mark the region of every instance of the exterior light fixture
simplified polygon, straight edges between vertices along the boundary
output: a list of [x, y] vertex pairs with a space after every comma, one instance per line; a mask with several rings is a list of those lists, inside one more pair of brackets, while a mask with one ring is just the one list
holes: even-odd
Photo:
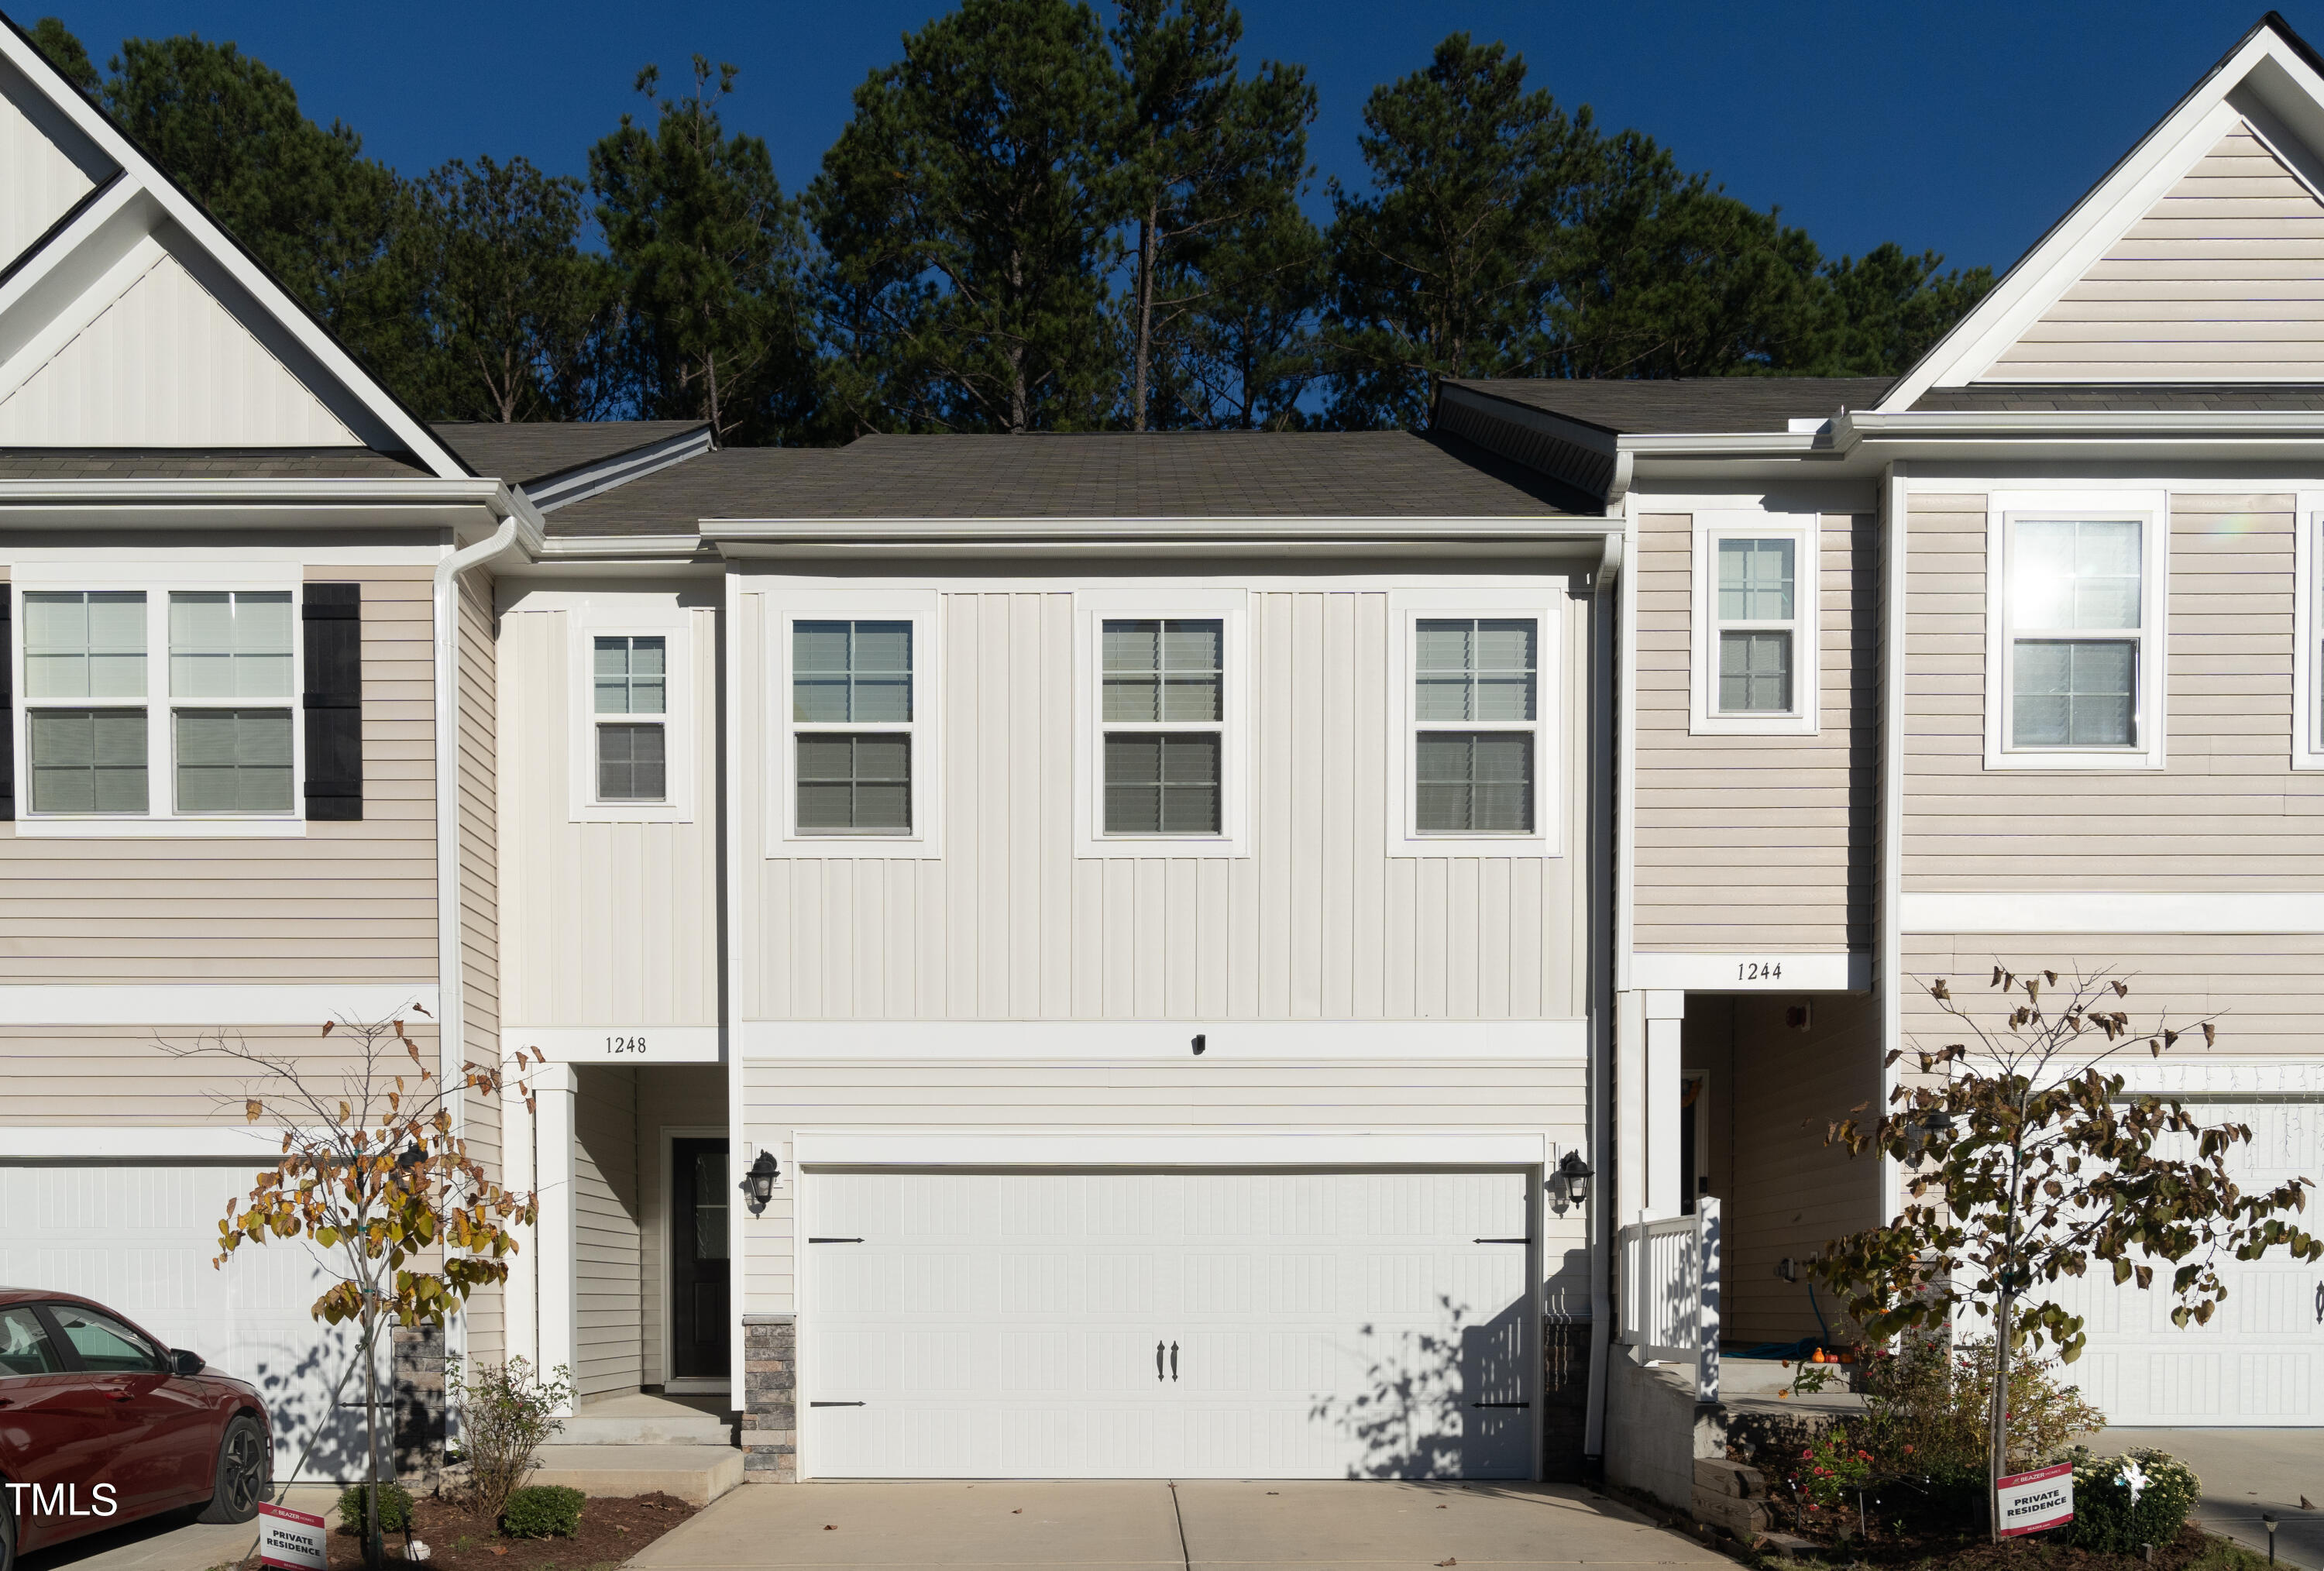
[[1933, 1142], [1948, 1138], [1952, 1133], [1952, 1119], [1949, 1113], [1941, 1108], [1925, 1114], [1910, 1126], [1908, 1143], [1911, 1155], [1916, 1159]]
[[770, 1200], [779, 1177], [779, 1164], [771, 1152], [762, 1149], [746, 1173], [742, 1187], [745, 1193], [749, 1208], [754, 1216], [761, 1215]]
[[2272, 1512], [2263, 1512], [2260, 1520], [2268, 1536], [2268, 1558], [2271, 1565], [2276, 1564], [2276, 1536], [2280, 1520]]
[[1590, 1180], [1594, 1172], [1577, 1150], [1569, 1150], [1558, 1165], [1552, 1183], [1567, 1203], [1579, 1206], [1586, 1202]]
[[428, 1160], [426, 1151], [416, 1139], [396, 1158], [396, 1166], [407, 1171], [421, 1167]]

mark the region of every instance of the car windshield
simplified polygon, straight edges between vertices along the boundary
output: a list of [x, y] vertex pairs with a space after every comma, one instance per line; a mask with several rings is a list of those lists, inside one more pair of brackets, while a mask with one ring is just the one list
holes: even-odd
[[94, 1372], [153, 1372], [161, 1367], [158, 1352], [140, 1335], [108, 1316], [76, 1306], [53, 1306], [51, 1311], [85, 1369]]
[[0, 1377], [32, 1375], [61, 1371], [63, 1363], [51, 1338], [30, 1306], [17, 1306], [0, 1309]]

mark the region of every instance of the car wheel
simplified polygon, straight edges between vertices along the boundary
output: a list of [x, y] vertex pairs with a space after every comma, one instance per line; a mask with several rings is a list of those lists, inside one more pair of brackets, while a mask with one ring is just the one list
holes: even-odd
[[254, 1520], [271, 1483], [270, 1449], [260, 1424], [247, 1414], [238, 1414], [228, 1421], [220, 1447], [213, 1497], [198, 1520], [208, 1523], [242, 1523]]

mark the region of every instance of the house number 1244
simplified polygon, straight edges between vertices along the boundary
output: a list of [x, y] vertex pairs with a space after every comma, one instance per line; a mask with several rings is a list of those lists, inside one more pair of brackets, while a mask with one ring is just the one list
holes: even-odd
[[643, 1056], [648, 1053], [648, 1040], [642, 1035], [633, 1036], [610, 1036], [605, 1039], [605, 1048], [608, 1054]]
[[1738, 963], [1737, 978], [1738, 982], [1758, 982], [1781, 980], [1782, 966], [1780, 961], [1750, 960]]

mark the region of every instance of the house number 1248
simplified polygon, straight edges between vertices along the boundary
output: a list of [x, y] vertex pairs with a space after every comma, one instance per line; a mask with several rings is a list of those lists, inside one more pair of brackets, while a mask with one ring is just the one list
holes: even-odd
[[1780, 962], [1754, 960], [1738, 962], [1737, 978], [1738, 982], [1755, 982], [1781, 980], [1782, 966]]
[[605, 1039], [605, 1048], [609, 1054], [644, 1056], [648, 1051], [648, 1042], [646, 1037], [641, 1036], [610, 1036]]

